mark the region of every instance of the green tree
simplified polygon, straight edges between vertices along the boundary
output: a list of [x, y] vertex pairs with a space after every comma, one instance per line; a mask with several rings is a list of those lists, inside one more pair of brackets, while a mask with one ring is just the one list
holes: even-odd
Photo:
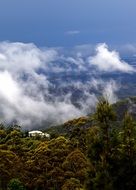
[[59, 190], [61, 187], [64, 181], [64, 172], [62, 166], [62, 164], [67, 156], [71, 150], [70, 149], [70, 141], [65, 138], [61, 136], [59, 138], [53, 139], [49, 141], [41, 142], [38, 146], [34, 151], [34, 152], [27, 161], [26, 164], [26, 174], [27, 176], [25, 180], [28, 185], [28, 187], [32, 189], [36, 188], [42, 190], [46, 189], [49, 190], [54, 188], [55, 189]]
[[25, 190], [24, 186], [23, 185], [20, 181], [19, 179], [11, 179], [8, 185], [8, 190]]
[[134, 151], [135, 152], [134, 148], [136, 136], [136, 124], [133, 119], [131, 115], [127, 112], [125, 115], [125, 116], [123, 120], [123, 127], [122, 136], [123, 148], [125, 152], [127, 157], [129, 157], [130, 160], [133, 156]]
[[88, 175], [90, 179], [88, 184], [88, 189], [107, 189], [111, 190], [112, 188], [112, 178], [109, 171], [110, 167], [111, 149], [112, 151], [111, 139], [111, 135], [113, 123], [116, 119], [116, 115], [113, 109], [111, 104], [105, 98], [101, 98], [98, 103], [97, 105], [95, 114], [93, 116], [93, 123], [94, 127], [91, 128], [89, 132], [90, 139], [90, 143], [88, 146], [88, 155], [90, 159], [90, 162], [93, 164], [94, 170], [91, 169]]
[[113, 166], [112, 173], [114, 175], [114, 179], [113, 184], [114, 182], [114, 187], [120, 189], [135, 189], [136, 184], [135, 180], [136, 176], [136, 124], [134, 120], [131, 115], [127, 112], [126, 113], [122, 123], [122, 127], [120, 133], [120, 151], [116, 157], [115, 156], [115, 161]]
[[0, 150], [0, 184], [2, 188], [2, 190], [3, 190], [7, 189], [7, 185], [9, 180], [12, 178], [13, 178], [13, 176], [17, 175], [19, 170], [19, 162], [18, 158], [12, 151], [6, 150]]
[[69, 172], [69, 174], [70, 174], [72, 175], [68, 177], [73, 177], [79, 180], [82, 185], [84, 184], [86, 179], [87, 173], [87, 172], [89, 165], [87, 159], [83, 153], [78, 149], [77, 149], [73, 151], [66, 157], [65, 161], [64, 161], [62, 166], [66, 174]]
[[96, 123], [96, 124], [100, 129], [100, 136], [103, 146], [103, 153], [102, 158], [104, 166], [105, 165], [109, 156], [110, 156], [111, 149], [110, 144], [111, 143], [110, 139], [110, 135], [112, 128], [113, 122], [115, 121], [116, 117], [116, 115], [113, 109], [111, 104], [105, 98], [101, 98], [97, 105], [95, 114], [94, 115], [94, 120]]
[[74, 178], [69, 178], [71, 179], [66, 180], [63, 186], [62, 185], [62, 190], [81, 190], [82, 186], [83, 185], [81, 185], [79, 180]]

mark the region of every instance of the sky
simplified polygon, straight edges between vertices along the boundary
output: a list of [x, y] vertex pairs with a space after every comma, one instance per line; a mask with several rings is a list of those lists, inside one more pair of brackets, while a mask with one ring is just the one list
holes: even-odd
[[0, 41], [20, 42], [27, 43], [31, 42], [39, 46], [58, 47], [71, 47], [84, 44], [89, 44], [106, 43], [110, 45], [134, 44], [135, 42], [136, 24], [135, 20], [136, 16], [135, 6], [136, 8], [136, 0], [25, 0], [21, 1], [17, 0], [0, 0]]

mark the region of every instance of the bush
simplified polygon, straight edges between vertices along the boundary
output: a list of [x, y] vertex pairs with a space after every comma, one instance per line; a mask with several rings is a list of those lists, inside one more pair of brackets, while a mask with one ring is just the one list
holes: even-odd
[[8, 185], [8, 190], [25, 190], [24, 186], [23, 185], [20, 181], [19, 179], [11, 179]]

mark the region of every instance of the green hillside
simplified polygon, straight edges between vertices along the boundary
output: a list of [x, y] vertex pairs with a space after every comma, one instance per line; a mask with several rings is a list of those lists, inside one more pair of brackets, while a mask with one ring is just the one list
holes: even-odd
[[62, 125], [52, 127], [45, 131], [51, 135], [50, 138], [43, 136], [37, 135], [29, 137], [27, 132], [22, 131], [20, 127], [16, 125], [11, 127], [0, 125], [0, 189], [3, 190], [80, 190], [121, 190], [135, 189], [136, 183], [136, 129], [135, 110], [136, 98], [129, 98], [121, 101], [113, 105], [109, 105], [108, 101], [102, 98], [98, 103], [95, 111], [96, 112], [87, 117], [81, 117], [67, 122]]

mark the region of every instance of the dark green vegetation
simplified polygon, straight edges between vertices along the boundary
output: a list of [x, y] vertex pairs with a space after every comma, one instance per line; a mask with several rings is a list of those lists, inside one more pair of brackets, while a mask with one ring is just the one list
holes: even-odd
[[[107, 100], [101, 99], [98, 104], [95, 112], [92, 116], [75, 119], [55, 128], [53, 127], [47, 131], [51, 133], [51, 139], [36, 137], [28, 137], [26, 132], [22, 132], [18, 126], [6, 127], [2, 125], [0, 127], [0, 189], [3, 190], [60, 190], [105, 190], [128, 190], [135, 189], [136, 185], [136, 128], [135, 115], [129, 113], [129, 107], [128, 105], [130, 100], [123, 101], [113, 106], [109, 104]], [[134, 102], [136, 99], [132, 99]]]

